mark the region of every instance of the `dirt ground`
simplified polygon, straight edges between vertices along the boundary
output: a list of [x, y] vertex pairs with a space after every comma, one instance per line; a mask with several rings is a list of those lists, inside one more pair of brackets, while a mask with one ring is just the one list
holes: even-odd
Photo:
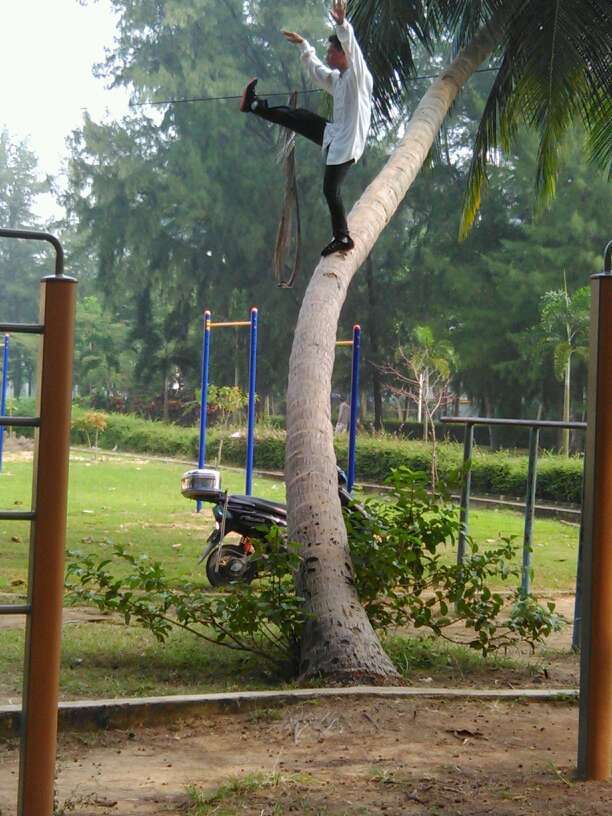
[[7, 456], [6, 461], [19, 461], [31, 459], [34, 448], [34, 439], [14, 435], [9, 433], [5, 435], [4, 442], [4, 452]]
[[[61, 734], [59, 738], [56, 816], [286, 816], [490, 816], [612, 816], [612, 786], [604, 783], [583, 783], [574, 781], [578, 711], [577, 704], [561, 703], [471, 701], [339, 699], [249, 710], [241, 713], [215, 714], [132, 731], [105, 731]], [[455, 677], [452, 685], [574, 687], [578, 685], [578, 659], [569, 652], [570, 626], [548, 640], [546, 656], [535, 655], [543, 667], [530, 678], [503, 669], [488, 677]], [[0, 816], [15, 816], [18, 767], [17, 740], [0, 741]], [[108, 622], [108, 617], [87, 609], [65, 609], [65, 623]], [[562, 615], [572, 618], [573, 600], [570, 595], [554, 598]], [[432, 678], [417, 677], [411, 685], [426, 685]], [[12, 455], [28, 457], [27, 446]], [[12, 618], [10, 626], [23, 625]], [[442, 685], [437, 676], [431, 685]]]
[[[405, 816], [549, 816], [609, 816], [612, 811], [612, 786], [604, 783], [581, 783], [573, 780], [577, 726], [577, 706], [569, 703], [539, 703], [332, 699], [276, 708], [264, 707], [236, 714], [217, 714], [133, 732], [119, 731], [61, 735], [56, 813], [88, 816], [187, 816], [194, 802], [187, 789], [193, 785], [210, 803], [193, 814], [276, 816], [299, 813], [314, 816]], [[13, 816], [18, 757], [14, 741], [0, 748], [0, 814]]]
[[[579, 655], [571, 651], [572, 628], [570, 623], [554, 633], [534, 651], [526, 644], [515, 647], [507, 653], [515, 662], [514, 666], [505, 667], [485, 664], [464, 673], [458, 663], [451, 661], [446, 665], [415, 670], [406, 679], [407, 685], [425, 687], [499, 688], [533, 688], [576, 689], [579, 685]], [[104, 614], [95, 609], [84, 607], [66, 607], [63, 611], [63, 625], [88, 624], [94, 627], [100, 624], [125, 626], [122, 616]], [[554, 599], [558, 611], [570, 622], [573, 616], [574, 600], [573, 595], [556, 593], [540, 600]], [[6, 629], [16, 629], [25, 627], [25, 616], [0, 616], [0, 632]], [[0, 683], [0, 705], [15, 704], [20, 698], [14, 688], [6, 689]], [[469, 635], [459, 625], [453, 633], [459, 640]], [[423, 630], [401, 629], [402, 634], [419, 636]], [[0, 592], [0, 602], [14, 602], [14, 596], [4, 596]], [[60, 688], [60, 698], [64, 700], [75, 698]]]

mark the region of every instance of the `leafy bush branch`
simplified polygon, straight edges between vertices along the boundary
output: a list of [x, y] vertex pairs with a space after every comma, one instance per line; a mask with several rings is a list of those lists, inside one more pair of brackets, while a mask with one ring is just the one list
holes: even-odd
[[[174, 626], [183, 629], [206, 641], [234, 650], [249, 652], [273, 663], [279, 670], [296, 669], [301, 626], [304, 619], [300, 598], [295, 592], [292, 576], [301, 560], [295, 549], [286, 547], [276, 531], [269, 542], [270, 553], [266, 560], [266, 579], [251, 585], [242, 584], [233, 586], [230, 592], [213, 594], [192, 583], [172, 585], [160, 562], [151, 560], [147, 555], [135, 555], [121, 545], [114, 545], [113, 557], [99, 560], [94, 556], [70, 550], [67, 574], [68, 600], [97, 607], [102, 611], [122, 614], [126, 624], [135, 622], [152, 632], [160, 642], [165, 641]], [[127, 566], [128, 572], [119, 574], [120, 568]]]
[[[402, 466], [392, 471], [388, 481], [392, 488], [391, 501], [368, 500], [363, 511], [345, 514], [358, 592], [374, 628], [383, 632], [408, 625], [427, 628], [441, 638], [473, 647], [484, 656], [522, 641], [534, 646], [563, 624], [552, 603], [543, 608], [531, 594], [523, 599], [515, 589], [508, 604], [508, 594], [491, 590], [490, 585], [521, 574], [515, 559], [517, 549], [511, 538], [502, 538], [495, 545], [482, 549], [468, 538], [469, 550], [463, 564], [455, 563], [453, 549], [459, 530], [457, 511], [444, 492], [428, 493], [426, 475]], [[161, 564], [144, 555], [135, 555], [123, 546], [114, 546], [113, 558], [98, 559], [71, 551], [67, 582], [71, 600], [121, 614], [127, 624], [135, 620], [164, 642], [174, 625], [205, 640], [231, 649], [249, 652], [273, 663], [280, 670], [297, 671], [301, 630], [305, 617], [294, 580], [301, 559], [295, 546], [288, 545], [277, 528], [270, 534], [264, 553], [257, 554], [259, 579], [251, 584], [236, 584], [224, 592], [212, 594], [196, 584], [171, 585]], [[474, 632], [467, 643], [457, 632], [456, 623]]]
[[359, 596], [375, 629], [383, 631], [407, 625], [429, 628], [437, 635], [451, 641], [465, 642], [449, 633], [449, 628], [458, 622], [474, 632], [474, 637], [466, 644], [485, 654], [524, 641], [534, 646], [563, 624], [552, 602], [543, 608], [532, 594], [522, 599], [518, 589], [511, 593], [509, 613], [506, 595], [491, 590], [489, 584], [521, 575], [515, 560], [516, 546], [511, 538], [501, 538], [496, 544], [484, 549], [468, 537], [468, 551], [462, 565], [455, 562], [453, 548], [459, 532], [458, 514], [444, 490], [429, 494], [425, 474], [401, 467], [392, 471], [387, 481], [392, 487], [391, 501], [368, 500], [365, 504], [365, 514], [345, 513]]

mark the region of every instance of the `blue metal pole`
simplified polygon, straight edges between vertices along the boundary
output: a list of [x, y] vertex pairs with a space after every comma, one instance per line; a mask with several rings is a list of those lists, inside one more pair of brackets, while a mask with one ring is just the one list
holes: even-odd
[[246, 485], [245, 489], [246, 495], [251, 495], [252, 489], [252, 483], [254, 452], [255, 415], [257, 340], [258, 310], [254, 306], [250, 313], [250, 343], [249, 366], [249, 391], [248, 414], [247, 445], [246, 480]]
[[355, 483], [356, 467], [356, 442], [357, 426], [359, 411], [359, 385], [360, 363], [360, 347], [361, 331], [360, 327], [357, 323], [353, 328], [352, 359], [351, 395], [350, 408], [349, 444], [348, 467], [348, 490], [351, 491]]
[[[9, 345], [9, 334], [4, 335], [3, 351], [2, 374], [2, 379], [0, 403], [0, 416], [6, 416], [6, 401], [8, 382]], [[2, 471], [3, 461], [4, 426], [0, 426], [0, 471]]]
[[[200, 431], [198, 466], [200, 468], [204, 467], [206, 456], [207, 411], [207, 397], [209, 372], [211, 321], [211, 312], [207, 309], [204, 313], [203, 347], [202, 354], [201, 377]], [[201, 512], [202, 506], [202, 501], [198, 500], [196, 504], [197, 513]]]

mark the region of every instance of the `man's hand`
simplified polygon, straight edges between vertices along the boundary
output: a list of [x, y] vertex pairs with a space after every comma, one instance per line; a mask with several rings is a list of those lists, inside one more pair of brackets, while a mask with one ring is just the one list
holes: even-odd
[[282, 33], [288, 41], [294, 44], [300, 44], [304, 42], [304, 38], [300, 35], [298, 33], [284, 30], [280, 33]]
[[330, 15], [333, 19], [337, 25], [343, 25], [346, 15], [346, 0], [333, 0], [332, 5], [330, 12]]

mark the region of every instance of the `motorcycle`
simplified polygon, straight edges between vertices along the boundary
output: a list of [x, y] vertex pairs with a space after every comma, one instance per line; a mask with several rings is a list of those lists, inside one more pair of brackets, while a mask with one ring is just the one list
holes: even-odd
[[[261, 499], [253, 496], [229, 494], [221, 488], [221, 474], [216, 468], [200, 468], [187, 471], [181, 478], [181, 492], [184, 497], [213, 504], [215, 526], [208, 539], [199, 561], [204, 562], [207, 578], [213, 587], [244, 582], [249, 583], [257, 576], [258, 564], [254, 542], [260, 543], [265, 550], [267, 537], [273, 526], [283, 529], [287, 529], [287, 509], [284, 503]], [[341, 469], [337, 468], [339, 497], [343, 507], [353, 508], [353, 498], [347, 487], [347, 476]], [[238, 544], [223, 544], [225, 536], [232, 532], [241, 535]]]

